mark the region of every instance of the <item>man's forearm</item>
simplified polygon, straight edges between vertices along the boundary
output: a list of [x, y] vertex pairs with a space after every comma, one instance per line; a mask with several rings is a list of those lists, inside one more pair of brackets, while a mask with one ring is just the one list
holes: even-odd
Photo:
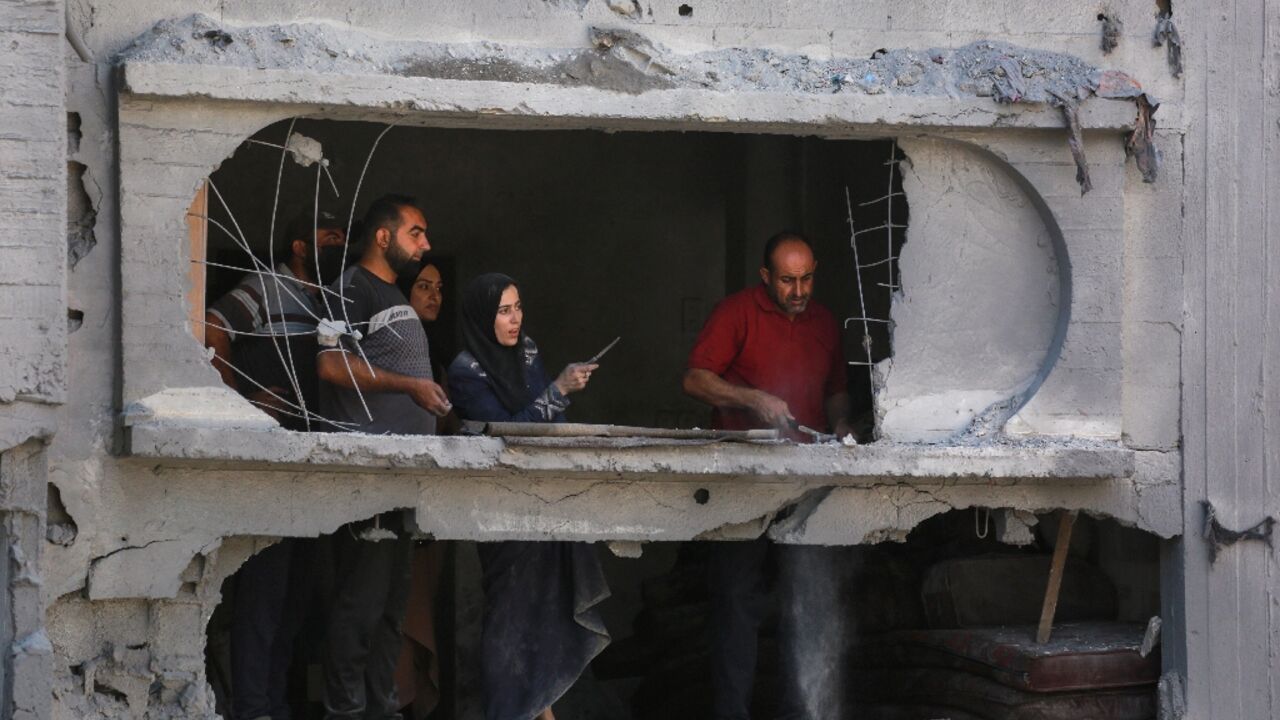
[[320, 353], [317, 358], [317, 376], [323, 381], [349, 389], [357, 389], [362, 392], [386, 392], [411, 393], [414, 388], [423, 379], [382, 369], [371, 370], [369, 365], [361, 358], [343, 350], [331, 350]]
[[684, 377], [683, 388], [685, 392], [696, 399], [718, 408], [752, 409], [754, 396], [758, 391], [751, 388], [735, 385], [706, 369], [688, 369]]

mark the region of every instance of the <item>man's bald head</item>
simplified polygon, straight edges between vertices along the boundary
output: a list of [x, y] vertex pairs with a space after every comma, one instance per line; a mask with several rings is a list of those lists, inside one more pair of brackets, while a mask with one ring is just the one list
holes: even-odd
[[814, 275], [817, 265], [811, 246], [802, 235], [792, 232], [782, 232], [773, 236], [766, 242], [760, 276], [770, 296], [782, 312], [793, 317], [803, 312], [812, 296]]
[[781, 246], [798, 244], [809, 250], [812, 257], [812, 249], [807, 239], [799, 233], [791, 231], [782, 231], [770, 237], [766, 242], [762, 256], [762, 268], [772, 270], [775, 266], [775, 255]]

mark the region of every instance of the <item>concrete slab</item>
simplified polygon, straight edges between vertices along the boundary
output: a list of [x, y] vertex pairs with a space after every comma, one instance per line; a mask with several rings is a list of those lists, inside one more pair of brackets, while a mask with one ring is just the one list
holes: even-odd
[[617, 477], [637, 476], [647, 480], [676, 481], [706, 477], [752, 476], [762, 482], [783, 479], [812, 478], [839, 485], [884, 478], [958, 478], [1058, 480], [1128, 478], [1134, 471], [1134, 452], [1117, 444], [1064, 441], [997, 442], [963, 446], [881, 443], [860, 446], [772, 444], [647, 445], [638, 447], [617, 443], [588, 447], [543, 442], [522, 444], [493, 438], [386, 436], [292, 432], [284, 430], [224, 429], [172, 422], [161, 424], [142, 423], [130, 428], [130, 451], [133, 456], [166, 461], [166, 465], [184, 466], [194, 463], [215, 463], [222, 466], [305, 465], [313, 469], [378, 469], [422, 475], [485, 471], [529, 477], [544, 476], [564, 477], [604, 473]]
[[[804, 96], [779, 92], [723, 92], [688, 89], [655, 89], [638, 96], [593, 88], [492, 81], [468, 81], [382, 75], [330, 75], [310, 71], [188, 65], [131, 61], [123, 64], [123, 91], [137, 98], [189, 97], [334, 108], [344, 107], [383, 111], [379, 114], [365, 112], [365, 117], [404, 118], [404, 124], [436, 124], [445, 120], [465, 120], [480, 115], [508, 127], [576, 128], [600, 126], [599, 118], [609, 118], [609, 125], [625, 130], [629, 120], [646, 129], [708, 129], [708, 125], [738, 132], [814, 132], [815, 126], [922, 127], [1012, 127], [1061, 129], [1061, 113], [1047, 106], [998, 104], [982, 97], [827, 94]], [[1082, 107], [1081, 123], [1090, 128], [1127, 129], [1133, 122], [1133, 107], [1127, 103], [1100, 101]]]

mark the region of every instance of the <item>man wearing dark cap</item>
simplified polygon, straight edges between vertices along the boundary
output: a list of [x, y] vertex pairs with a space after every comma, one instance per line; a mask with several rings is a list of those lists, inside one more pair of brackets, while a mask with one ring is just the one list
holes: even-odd
[[[272, 274], [264, 262], [206, 311], [205, 345], [214, 351], [213, 363], [227, 384], [290, 429], [327, 429], [303, 418], [317, 411], [317, 380], [315, 368], [317, 317], [326, 317], [319, 287], [340, 275], [345, 232], [337, 217], [327, 212], [302, 211], [291, 221], [275, 251], [276, 265]], [[308, 593], [313, 540], [286, 538], [250, 558], [238, 573], [231, 625], [232, 720], [288, 719], [287, 680], [294, 639], [303, 617]]]
[[[817, 263], [808, 241], [797, 233], [781, 232], [767, 241], [760, 270], [761, 284], [729, 296], [717, 305], [701, 332], [690, 355], [682, 386], [687, 394], [713, 407], [712, 426], [719, 429], [779, 428], [801, 443], [809, 439], [795, 432], [797, 424], [842, 436], [849, 431], [845, 368], [838, 325], [831, 311], [811, 300]], [[711, 599], [713, 720], [748, 720], [757, 659], [758, 631], [766, 609], [768, 567], [773, 566], [780, 576], [789, 578], [808, 548], [774, 546], [763, 538], [748, 542], [715, 542], [709, 550], [709, 583]], [[801, 694], [793, 644], [796, 614], [784, 606], [779, 629], [781, 696], [774, 718], [781, 720], [814, 720]]]
[[247, 274], [237, 286], [208, 308], [205, 319], [205, 345], [214, 351], [213, 363], [226, 385], [238, 391], [289, 429], [313, 429], [303, 416], [317, 412], [315, 361], [316, 347], [315, 333], [319, 318], [327, 317], [320, 289], [341, 274], [342, 251], [346, 238], [344, 226], [333, 213], [304, 211], [292, 219], [276, 249], [274, 274], [263, 263]]

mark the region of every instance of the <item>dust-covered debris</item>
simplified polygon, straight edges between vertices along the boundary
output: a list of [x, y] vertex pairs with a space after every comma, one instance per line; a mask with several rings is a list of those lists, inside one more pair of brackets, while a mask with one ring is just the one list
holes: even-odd
[[643, 543], [636, 541], [615, 540], [606, 542], [606, 545], [615, 556], [622, 558], [636, 559], [642, 557], [643, 553]]
[[610, 9], [616, 13], [625, 17], [638, 17], [642, 15], [643, 11], [638, 0], [607, 0], [607, 4]]
[[590, 0], [543, 0], [551, 5], [563, 7], [567, 7], [574, 10], [579, 13], [582, 13], [587, 5], [589, 4]]
[[1157, 685], [1158, 713], [1158, 720], [1183, 720], [1186, 716], [1185, 682], [1181, 674], [1175, 670], [1170, 670], [1162, 675]]
[[1019, 546], [1031, 546], [1035, 541], [1034, 527], [1039, 523], [1038, 517], [1032, 512], [1007, 508], [1002, 508], [990, 513], [990, 517], [994, 522], [995, 537], [1000, 543]]
[[1153, 42], [1156, 47], [1165, 46], [1168, 62], [1172, 75], [1176, 78], [1180, 77], [1183, 71], [1182, 52], [1182, 45], [1180, 35], [1173, 20], [1171, 11], [1159, 14], [1153, 37]]
[[234, 41], [230, 34], [220, 29], [214, 29], [201, 32], [193, 33], [192, 37], [196, 39], [202, 39], [208, 41], [209, 45], [216, 50], [222, 51]]
[[1158, 646], [1161, 637], [1162, 619], [1158, 616], [1152, 616], [1149, 620], [1145, 630], [1142, 643], [1139, 650], [1141, 657], [1146, 657]]
[[95, 229], [97, 214], [93, 203], [86, 190], [85, 179], [87, 167], [81, 163], [72, 161], [67, 163], [67, 213], [66, 217], [67, 257], [68, 268], [73, 269], [97, 244]]
[[[408, 76], [576, 85], [586, 83], [571, 71], [611, 57], [657, 81], [654, 87], [671, 87], [817, 93], [838, 93], [879, 87], [911, 95], [992, 96], [997, 66], [1018, 76], [1018, 102], [1048, 102], [1054, 89], [1059, 92], [1090, 87], [1090, 77], [1098, 70], [1074, 56], [989, 41], [976, 42], [959, 48], [935, 48], [924, 51], [895, 49], [870, 58], [819, 59], [760, 48], [731, 48], [681, 55], [630, 30], [597, 27], [590, 33], [590, 47], [550, 49], [505, 45], [495, 43], [445, 44], [387, 39], [318, 24], [301, 24], [223, 28], [208, 16], [194, 15], [184, 19], [162, 21], [127, 47], [118, 60], [307, 70], [323, 73], [359, 74], [386, 73]], [[216, 52], [207, 41], [191, 42], [188, 37], [221, 28], [237, 41]]]
[[1123, 22], [1115, 11], [1108, 8], [1099, 13], [1098, 19], [1102, 24], [1100, 48], [1104, 54], [1109, 54], [1118, 46], [1120, 37], [1123, 32]]
[[1149, 118], [1159, 104], [1147, 97], [1098, 93], [1105, 77], [1124, 74], [1099, 70], [1075, 56], [984, 40], [957, 48], [895, 49], [877, 52], [873, 58], [815, 58], [760, 48], [730, 48], [680, 55], [630, 29], [592, 28], [588, 48], [537, 48], [493, 43], [445, 44], [383, 38], [319, 24], [225, 27], [203, 14], [160, 22], [122, 52], [119, 61], [222, 65], [258, 68], [305, 69], [313, 73], [383, 74], [440, 79], [585, 86], [632, 94], [667, 89], [704, 89], [716, 91], [823, 94], [857, 92], [872, 95], [886, 92], [911, 96], [990, 97], [997, 102], [1050, 105], [1063, 110], [1083, 192], [1088, 190], [1088, 173], [1078, 130], [1078, 106], [1094, 95], [1148, 105], [1139, 115], [1141, 135], [1135, 140], [1133, 153], [1145, 164], [1144, 175], [1154, 174], [1158, 156], [1148, 147], [1153, 126]]
[[285, 148], [299, 165], [303, 167], [310, 167], [316, 163], [325, 161], [321, 142], [293, 131], [289, 136]]

